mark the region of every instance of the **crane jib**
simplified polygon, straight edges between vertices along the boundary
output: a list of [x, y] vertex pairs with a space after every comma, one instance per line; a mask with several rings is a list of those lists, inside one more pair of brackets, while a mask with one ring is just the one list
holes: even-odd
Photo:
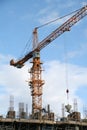
[[87, 6], [84, 7], [69, 19], [62, 25], [54, 31], [48, 36], [43, 40], [40, 42], [37, 48], [40, 50], [46, 46], [47, 45], [54, 40], [59, 36], [66, 31], [70, 31], [70, 28], [81, 19], [87, 15]]
[[76, 14], [75, 14], [64, 23], [59, 27], [55, 30], [53, 32], [40, 42], [39, 43], [37, 47], [26, 55], [21, 59], [15, 62], [14, 62], [13, 58], [10, 62], [10, 65], [12, 65], [18, 68], [22, 68], [23, 67], [25, 62], [31, 58], [33, 57], [33, 53], [36, 51], [40, 51], [42, 49], [58, 37], [62, 34], [67, 31], [70, 31], [70, 28], [80, 20], [87, 15], [87, 5], [83, 7], [78, 11], [77, 12]]

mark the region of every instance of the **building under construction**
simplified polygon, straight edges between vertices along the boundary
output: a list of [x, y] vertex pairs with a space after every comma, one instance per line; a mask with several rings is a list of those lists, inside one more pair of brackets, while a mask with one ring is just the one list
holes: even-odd
[[[22, 102], [20, 102], [18, 106], [19, 106], [18, 109], [19, 110], [17, 114], [15, 110], [14, 109], [13, 103], [14, 104], [13, 96], [11, 96], [10, 99], [10, 106], [8, 111], [6, 117], [0, 116], [0, 130], [87, 130], [87, 110], [85, 107], [84, 110], [84, 117], [85, 118], [81, 119], [81, 113], [77, 111], [77, 104], [75, 104], [76, 102], [76, 98], [74, 102], [74, 109], [75, 110], [71, 111], [71, 105], [66, 105], [62, 104], [62, 110], [61, 108], [62, 114], [63, 115], [59, 118], [55, 118], [55, 113], [50, 111], [50, 105], [47, 105], [47, 108], [43, 108], [42, 110], [34, 114], [36, 115], [29, 114], [28, 111], [28, 107], [27, 103], [26, 105]], [[66, 117], [65, 115], [65, 109], [68, 113]]]
[[[44, 82], [44, 80], [42, 80], [42, 63], [40, 59], [40, 51], [54, 40], [67, 31], [70, 31], [71, 27], [87, 15], [87, 5], [81, 8], [82, 9], [77, 10], [75, 14], [64, 23], [58, 28], [55, 30], [53, 32], [40, 42], [38, 42], [38, 35], [37, 31], [41, 26], [35, 28], [33, 32], [33, 47], [32, 51], [31, 51], [22, 58], [15, 62], [13, 59], [10, 61], [10, 65], [13, 65], [14, 67], [21, 68], [23, 67], [25, 62], [32, 58], [32, 66], [29, 72], [30, 74], [30, 78], [28, 82], [31, 90], [32, 102], [32, 112], [29, 116], [28, 111], [28, 107], [26, 103], [26, 112], [24, 108], [24, 103], [19, 103], [19, 111], [17, 116], [16, 112], [13, 107], [14, 105], [13, 99], [11, 96], [10, 101], [10, 105], [9, 110], [5, 118], [2, 117], [4, 116], [0, 116], [0, 130], [87, 130], [87, 118], [81, 119], [81, 113], [76, 110], [76, 109], [73, 111], [71, 111], [71, 105], [69, 104], [68, 103], [65, 107], [63, 104], [62, 108], [63, 112], [62, 113], [64, 113], [64, 110], [65, 108], [68, 114], [66, 117], [64, 114], [62, 114], [62, 117], [58, 120], [59, 119], [55, 119], [55, 113], [50, 111], [50, 105], [47, 106], [47, 109], [43, 108], [42, 105], [42, 93]], [[69, 91], [67, 88], [67, 95]]]

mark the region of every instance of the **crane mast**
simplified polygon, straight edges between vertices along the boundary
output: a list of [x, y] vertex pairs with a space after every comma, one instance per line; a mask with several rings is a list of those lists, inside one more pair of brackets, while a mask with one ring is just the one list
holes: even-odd
[[[41, 113], [42, 107], [42, 87], [44, 84], [44, 80], [42, 80], [42, 75], [41, 77], [42, 73], [42, 69], [41, 64], [42, 64], [40, 60], [40, 55], [39, 51], [35, 51], [33, 54], [33, 59], [31, 63], [33, 64], [29, 72], [30, 74], [29, 87], [30, 85], [32, 100], [32, 117], [36, 118], [35, 117], [36, 112], [37, 113]], [[38, 35], [36, 29], [33, 31], [33, 49], [36, 45], [37, 47], [38, 39]]]
[[42, 64], [40, 60], [40, 51], [50, 43], [65, 32], [68, 31], [70, 31], [71, 27], [84, 17], [87, 15], [87, 5], [78, 10], [76, 14], [75, 14], [59, 27], [50, 34], [44, 39], [40, 42], [38, 42], [38, 38], [37, 29], [39, 28], [35, 28], [33, 32], [33, 47], [32, 51], [31, 51], [22, 58], [19, 60], [15, 62], [13, 59], [10, 61], [10, 65], [15, 66], [13, 67], [21, 68], [23, 67], [25, 62], [30, 59], [32, 58], [32, 64], [33, 64], [29, 72], [30, 72], [30, 76], [29, 85], [31, 89], [32, 103], [32, 115], [34, 115], [36, 113], [40, 112], [42, 109], [42, 87], [44, 83], [44, 81], [43, 81], [41, 76], [42, 74], [42, 69], [41, 64]]

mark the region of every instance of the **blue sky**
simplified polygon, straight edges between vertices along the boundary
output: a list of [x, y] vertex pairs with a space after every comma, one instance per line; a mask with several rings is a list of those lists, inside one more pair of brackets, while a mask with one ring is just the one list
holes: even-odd
[[[0, 104], [0, 113], [4, 114], [8, 110], [9, 104], [9, 95], [13, 94], [16, 102], [15, 105], [17, 111], [17, 103], [23, 101], [29, 104], [29, 111], [31, 111], [31, 102], [30, 89], [28, 89], [28, 85], [25, 81], [29, 79], [28, 69], [31, 67], [30, 62], [26, 63], [24, 68], [20, 70], [10, 66], [9, 62], [12, 58], [16, 59], [23, 55], [23, 51], [28, 40], [30, 39], [29, 43], [32, 47], [32, 33], [34, 28], [41, 25], [54, 19], [65, 15], [84, 6], [87, 2], [86, 0], [49, 0], [45, 0], [43, 1], [39, 0], [33, 1], [35, 0], [28, 1], [30, 0], [0, 0], [0, 56], [0, 69], [1, 67], [0, 76]], [[68, 84], [70, 91], [70, 103], [73, 104], [73, 98], [77, 98], [80, 110], [82, 110], [81, 103], [87, 105], [86, 94], [87, 96], [87, 78], [86, 80], [87, 74], [87, 32], [87, 16], [84, 18], [74, 26], [72, 27], [71, 31], [63, 34], [49, 45], [41, 51], [41, 60], [44, 62], [43, 67], [45, 70], [43, 73], [43, 79], [45, 79], [45, 83], [43, 93], [43, 106], [50, 102], [53, 111], [56, 111], [56, 113], [61, 113], [58, 106], [61, 106], [62, 103], [67, 103], [66, 96], [65, 92], [67, 87], [65, 81], [66, 83], [65, 70], [66, 70], [65, 65], [65, 57], [64, 48], [66, 45], [67, 55], [68, 80]], [[48, 35], [63, 23], [65, 19], [62, 20], [43, 27], [38, 30], [38, 37], [40, 41]], [[55, 104], [58, 104], [55, 109]], [[51, 95], [52, 99], [48, 96]], [[28, 52], [28, 47], [27, 50]]]

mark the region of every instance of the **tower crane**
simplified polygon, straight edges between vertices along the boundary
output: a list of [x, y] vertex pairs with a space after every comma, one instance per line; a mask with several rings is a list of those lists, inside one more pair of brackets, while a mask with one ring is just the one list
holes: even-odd
[[38, 112], [42, 110], [42, 89], [44, 84], [44, 80], [42, 80], [41, 73], [42, 75], [42, 71], [41, 64], [42, 64], [40, 60], [40, 51], [50, 43], [64, 33], [64, 32], [69, 31], [70, 31], [71, 27], [76, 24], [76, 23], [87, 15], [87, 5], [85, 5], [85, 6], [81, 8], [70, 18], [55, 30], [45, 38], [42, 41], [38, 42], [38, 38], [37, 29], [39, 28], [35, 28], [33, 32], [33, 49], [22, 58], [16, 61], [13, 60], [13, 58], [10, 62], [10, 65], [15, 66], [13, 67], [21, 68], [23, 67], [25, 62], [32, 58], [32, 66], [30, 70], [30, 76], [29, 85], [31, 89], [32, 103], [32, 115], [33, 115]]

